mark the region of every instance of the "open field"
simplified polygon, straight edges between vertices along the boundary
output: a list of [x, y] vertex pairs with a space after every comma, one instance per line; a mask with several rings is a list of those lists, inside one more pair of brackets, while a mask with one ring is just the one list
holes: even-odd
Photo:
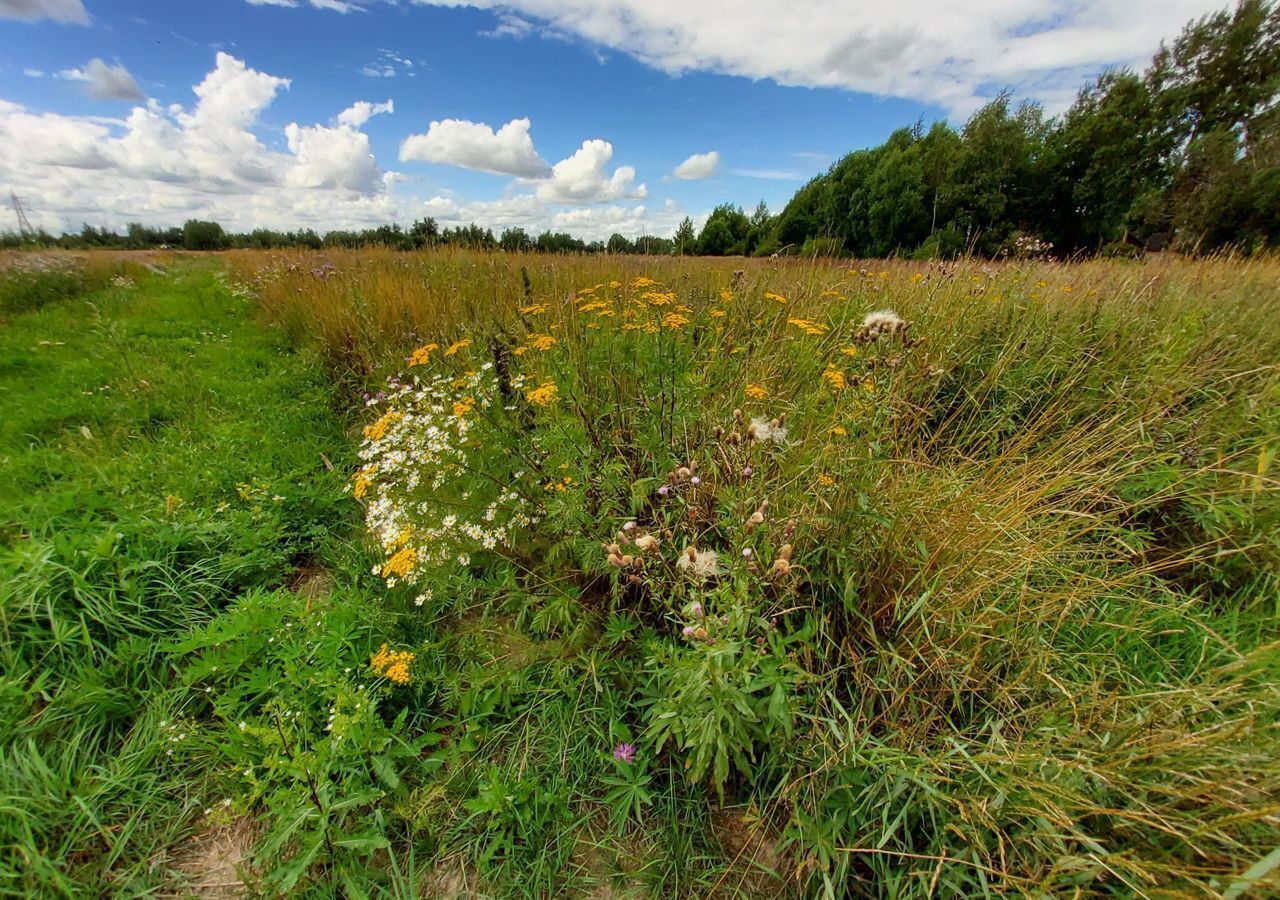
[[642, 897], [1264, 897], [1280, 889], [1280, 482], [1280, 263], [1270, 259], [988, 263], [842, 262], [372, 251], [296, 253], [8, 258], [0, 274], [0, 614], [3, 624], [0, 891], [8, 895]]

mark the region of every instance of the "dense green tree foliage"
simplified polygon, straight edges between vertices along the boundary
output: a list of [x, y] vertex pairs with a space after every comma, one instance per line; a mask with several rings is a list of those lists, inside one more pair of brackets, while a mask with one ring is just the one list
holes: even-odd
[[[1049, 122], [1035, 103], [1014, 107], [1006, 94], [977, 111], [959, 131], [944, 123], [896, 131], [881, 146], [852, 152], [799, 190], [774, 222], [771, 238], [758, 244], [773, 252], [841, 252], [865, 257], [908, 253], [941, 257], [967, 250], [992, 255], [1014, 251], [1029, 238], [1050, 242], [1061, 253], [1092, 252], [1124, 240], [1136, 246], [1173, 239], [1182, 250], [1202, 251], [1231, 246], [1247, 250], [1280, 244], [1280, 105], [1280, 9], [1262, 0], [1243, 0], [1233, 12], [1222, 12], [1191, 23], [1175, 41], [1162, 47], [1146, 73], [1107, 72], [1083, 89], [1065, 116]], [[699, 238], [699, 250], [721, 243], [719, 223], [709, 242]]]
[[[189, 220], [184, 225], [182, 231], [182, 240], [184, 248], [190, 250], [214, 250], [222, 248], [225, 244], [226, 238], [221, 225], [215, 222], [196, 220]], [[90, 233], [94, 230], [86, 224], [82, 233]]]

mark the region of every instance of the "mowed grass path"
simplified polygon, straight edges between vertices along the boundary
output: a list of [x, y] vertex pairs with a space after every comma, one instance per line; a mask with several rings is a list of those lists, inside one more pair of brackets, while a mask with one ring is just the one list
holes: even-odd
[[253, 319], [250, 302], [233, 295], [216, 269], [183, 262], [171, 274], [156, 273], [0, 321], [0, 748], [0, 894], [135, 895], [175, 882], [184, 844], [207, 825], [208, 811], [220, 797], [216, 747], [193, 747], [180, 725], [200, 700], [200, 688], [182, 676], [177, 640], [212, 620], [233, 598], [271, 591], [286, 612], [299, 601], [285, 590], [299, 566], [328, 555], [333, 534], [352, 535], [355, 507], [340, 490], [349, 445], [327, 383], [315, 365]]

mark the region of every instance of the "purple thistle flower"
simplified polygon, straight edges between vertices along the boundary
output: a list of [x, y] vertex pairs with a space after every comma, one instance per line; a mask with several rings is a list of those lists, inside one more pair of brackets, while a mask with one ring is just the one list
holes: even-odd
[[743, 477], [750, 477], [753, 471], [752, 467], [748, 466], [743, 469]]
[[619, 743], [614, 750], [614, 758], [628, 764], [633, 763], [636, 753], [636, 749], [634, 745], [627, 743]]
[[660, 495], [665, 496], [669, 493], [669, 486], [665, 484], [659, 487], [658, 492]]
[[692, 476], [689, 482], [693, 485], [697, 485], [701, 483], [701, 480], [699, 476]]

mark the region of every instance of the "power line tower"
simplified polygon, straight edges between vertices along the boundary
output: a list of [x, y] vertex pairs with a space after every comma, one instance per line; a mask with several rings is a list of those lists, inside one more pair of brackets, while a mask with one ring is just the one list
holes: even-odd
[[10, 198], [12, 207], [17, 217], [20, 236], [26, 238], [34, 235], [35, 231], [31, 225], [21, 200], [11, 189]]

